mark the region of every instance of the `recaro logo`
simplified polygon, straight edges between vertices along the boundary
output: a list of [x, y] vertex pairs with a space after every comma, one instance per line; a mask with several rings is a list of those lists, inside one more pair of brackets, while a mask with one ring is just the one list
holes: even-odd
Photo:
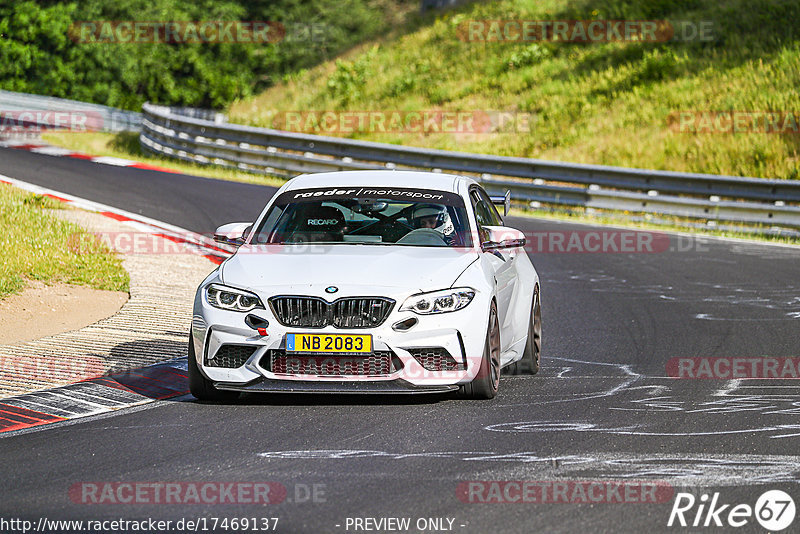
[[790, 495], [780, 490], [769, 490], [759, 496], [754, 506], [743, 503], [733, 505], [728, 503], [724, 504], [720, 503], [720, 493], [716, 491], [710, 499], [708, 494], [702, 494], [698, 500], [693, 494], [681, 492], [677, 494], [667, 523], [668, 527], [676, 526], [685, 527], [730, 527], [739, 528], [751, 522], [754, 517], [761, 527], [772, 532], [776, 532], [786, 529], [794, 521], [796, 513], [795, 503]]
[[307, 224], [311, 226], [323, 226], [336, 225], [339, 221], [336, 219], [308, 219]]

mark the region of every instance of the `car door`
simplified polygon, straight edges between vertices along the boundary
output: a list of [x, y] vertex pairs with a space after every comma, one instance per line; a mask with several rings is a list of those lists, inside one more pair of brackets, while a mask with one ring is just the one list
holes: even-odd
[[[481, 252], [481, 260], [492, 272], [497, 286], [497, 298], [498, 318], [501, 330], [501, 351], [506, 351], [514, 340], [513, 320], [514, 315], [511, 311], [517, 280], [515, 259], [519, 249], [502, 249]], [[485, 241], [484, 226], [504, 226], [503, 221], [485, 191], [478, 187], [473, 187], [470, 192], [471, 199], [481, 241]]]

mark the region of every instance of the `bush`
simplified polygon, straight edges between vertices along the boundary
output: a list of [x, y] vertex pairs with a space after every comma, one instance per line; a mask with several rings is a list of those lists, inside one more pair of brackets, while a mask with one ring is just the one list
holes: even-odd
[[[173, 105], [222, 108], [234, 100], [254, 93], [282, 80], [284, 76], [327, 60], [344, 50], [389, 29], [400, 13], [406, 13], [417, 2], [410, 0], [385, 0], [379, 3], [368, 0], [275, 0], [267, 5], [241, 0], [118, 0], [84, 0], [80, 2], [57, 0], [24, 0], [0, 3], [0, 89], [69, 98], [129, 109], [139, 109], [144, 101]], [[285, 38], [275, 44], [221, 43], [103, 43], [77, 42], [70, 37], [70, 26], [81, 21], [278, 21], [288, 30]]]

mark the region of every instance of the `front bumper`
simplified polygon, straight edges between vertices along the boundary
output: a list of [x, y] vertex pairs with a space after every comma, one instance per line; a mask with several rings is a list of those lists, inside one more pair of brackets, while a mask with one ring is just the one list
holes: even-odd
[[[478, 294], [470, 305], [459, 311], [435, 315], [423, 316], [397, 311], [405, 297], [396, 295], [389, 295], [398, 302], [386, 320], [379, 327], [368, 329], [341, 329], [330, 326], [316, 329], [286, 327], [281, 325], [270, 310], [257, 310], [256, 314], [270, 322], [266, 336], [262, 336], [243, 322], [247, 314], [219, 309], [209, 306], [202, 295], [202, 291], [197, 291], [192, 328], [198, 369], [220, 389], [240, 391], [260, 391], [302, 393], [444, 393], [456, 390], [460, 384], [468, 383], [477, 375], [482, 357], [488, 319], [489, 298]], [[390, 373], [377, 375], [324, 375], [275, 373], [270, 370], [270, 354], [284, 350], [286, 333], [349, 334], [371, 334], [375, 353], [389, 351], [399, 364]], [[459, 365], [456, 369], [438, 371], [427, 369], [413, 356], [414, 349], [444, 348]], [[252, 351], [244, 364], [234, 368], [207, 365], [222, 347], [228, 345], [243, 347]], [[419, 322], [406, 331], [396, 331], [391, 326], [414, 316]]]

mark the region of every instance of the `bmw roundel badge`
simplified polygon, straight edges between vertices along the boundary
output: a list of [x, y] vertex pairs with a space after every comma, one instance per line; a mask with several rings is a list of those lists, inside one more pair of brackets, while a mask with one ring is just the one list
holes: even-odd
[[335, 293], [339, 290], [338, 289], [336, 286], [330, 286], [326, 288], [325, 287], [325, 292], [330, 294]]

